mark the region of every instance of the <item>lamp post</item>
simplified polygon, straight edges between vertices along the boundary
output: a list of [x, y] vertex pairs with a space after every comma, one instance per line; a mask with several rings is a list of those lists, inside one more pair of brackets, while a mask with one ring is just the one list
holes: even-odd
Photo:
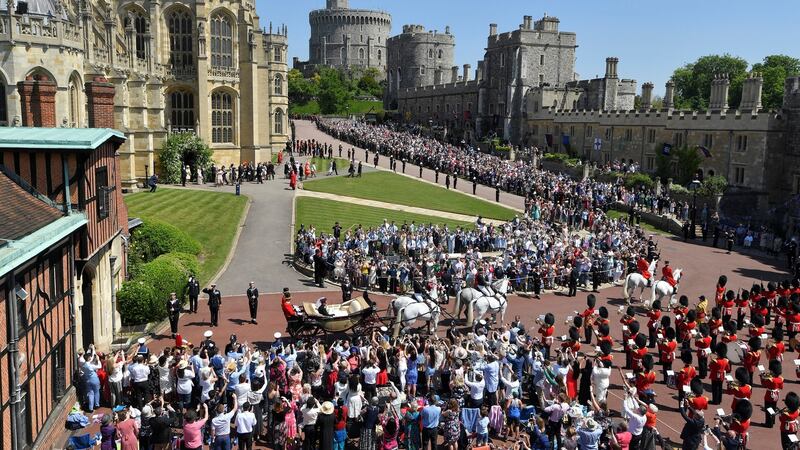
[[692, 205], [690, 227], [690, 235], [692, 239], [696, 239], [696, 205], [697, 189], [701, 186], [701, 182], [697, 179], [693, 179], [689, 184], [688, 188], [692, 193]]

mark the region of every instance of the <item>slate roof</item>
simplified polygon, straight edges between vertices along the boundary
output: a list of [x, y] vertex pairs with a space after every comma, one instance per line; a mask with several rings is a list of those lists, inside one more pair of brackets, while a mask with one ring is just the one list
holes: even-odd
[[0, 223], [0, 242], [17, 240], [36, 231], [64, 216], [61, 211], [27, 192], [20, 186], [4, 174], [0, 172]]
[[0, 148], [59, 150], [94, 150], [110, 139], [122, 142], [126, 139], [121, 132], [107, 128], [51, 128], [29, 127], [0, 127]]

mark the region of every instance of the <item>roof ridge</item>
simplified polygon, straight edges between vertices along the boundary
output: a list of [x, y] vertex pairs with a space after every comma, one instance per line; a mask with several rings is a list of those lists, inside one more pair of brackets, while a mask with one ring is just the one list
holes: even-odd
[[63, 214], [63, 208], [58, 204], [40, 192], [28, 182], [15, 173], [11, 171], [2, 164], [0, 164], [0, 172], [8, 178], [23, 190], [35, 198], [54, 208]]

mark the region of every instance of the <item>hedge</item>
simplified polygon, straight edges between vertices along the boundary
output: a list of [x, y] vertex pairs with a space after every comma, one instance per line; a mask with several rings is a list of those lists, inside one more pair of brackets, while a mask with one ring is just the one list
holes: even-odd
[[118, 308], [124, 324], [139, 324], [166, 319], [166, 302], [169, 298], [171, 293], [175, 292], [181, 301], [185, 300], [187, 283], [189, 275], [198, 273], [198, 259], [192, 254], [175, 252], [162, 255], [152, 261], [141, 265], [138, 270], [136, 278], [124, 283], [117, 295], [119, 304]]
[[136, 253], [136, 257], [145, 263], [149, 262], [164, 254], [172, 252], [180, 252], [195, 255], [199, 253], [201, 249], [201, 245], [184, 231], [168, 223], [153, 220], [149, 220], [133, 230], [132, 239], [131, 253]]

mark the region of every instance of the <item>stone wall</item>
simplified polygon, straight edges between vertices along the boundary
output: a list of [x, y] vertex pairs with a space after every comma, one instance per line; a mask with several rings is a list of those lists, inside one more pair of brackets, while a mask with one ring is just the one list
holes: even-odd
[[[403, 33], [389, 38], [387, 45], [388, 60], [387, 64], [387, 85], [384, 103], [386, 109], [397, 109], [398, 93], [404, 89], [457, 82], [461, 78], [458, 67], [454, 65], [454, 58], [455, 38], [446, 27], [445, 33], [440, 33], [436, 30], [426, 31], [422, 25], [403, 25]], [[464, 74], [468, 79], [470, 74]]]

